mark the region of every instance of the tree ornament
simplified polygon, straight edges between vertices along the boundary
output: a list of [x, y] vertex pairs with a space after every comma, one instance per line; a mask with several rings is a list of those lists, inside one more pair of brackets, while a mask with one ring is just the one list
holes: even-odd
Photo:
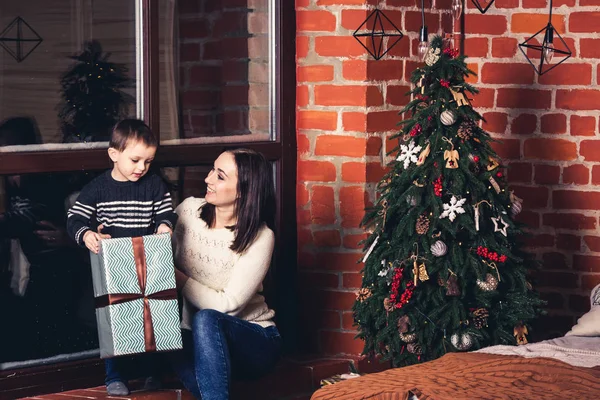
[[449, 126], [455, 123], [456, 121], [456, 115], [450, 110], [444, 110], [440, 115], [440, 120], [444, 125]]
[[363, 258], [362, 262], [365, 263], [377, 244], [379, 239], [379, 236], [377, 236], [365, 254], [365, 255]]
[[425, 75], [422, 75], [417, 85], [421, 90], [421, 95], [424, 95], [425, 93]]
[[464, 351], [468, 350], [472, 347], [473, 341], [471, 335], [468, 333], [454, 333], [451, 337], [451, 342], [452, 344], [456, 349], [460, 351]]
[[499, 166], [499, 164], [498, 160], [490, 156], [489, 161], [487, 166], [487, 170], [490, 171], [494, 170], [495, 169]]
[[472, 312], [473, 318], [473, 324], [477, 329], [481, 329], [488, 326], [487, 322], [489, 315], [489, 313], [487, 309], [483, 308], [477, 308]]
[[501, 192], [501, 188], [500, 187], [496, 181], [491, 175], [488, 179], [492, 187], [493, 187], [497, 194], [498, 194]]
[[478, 231], [479, 231], [479, 217], [480, 215], [479, 210], [479, 206], [481, 203], [485, 203], [489, 205], [491, 208], [491, 204], [485, 200], [483, 200], [477, 203], [473, 206], [474, 210], [474, 214], [475, 230]]
[[444, 256], [447, 252], [447, 247], [446, 245], [443, 241], [439, 240], [432, 245], [431, 246], [431, 252], [434, 256], [439, 257]]
[[422, 353], [422, 348], [420, 344], [416, 343], [409, 343], [407, 346], [407, 350], [411, 353], [417, 355], [421, 355]]
[[415, 341], [416, 339], [416, 333], [412, 332], [413, 333], [399, 333], [399, 335], [400, 339], [406, 343], [411, 343]]
[[462, 214], [466, 212], [462, 207], [466, 201], [466, 198], [459, 200], [453, 195], [449, 204], [445, 203], [443, 205], [444, 210], [440, 216], [440, 219], [448, 217], [451, 222], [453, 222], [458, 214]]
[[423, 281], [429, 280], [429, 276], [427, 272], [426, 267], [424, 263], [417, 265], [416, 256], [413, 262], [413, 267], [414, 285], [416, 286], [418, 282], [418, 280]]
[[498, 285], [498, 280], [492, 274], [488, 273], [486, 274], [486, 278], [485, 280], [481, 280], [479, 279], [476, 281], [477, 285], [481, 290], [486, 291], [495, 291]]
[[475, 126], [471, 121], [465, 121], [460, 124], [458, 129], [457, 134], [459, 138], [466, 141], [472, 137], [473, 137]]
[[470, 106], [470, 104], [467, 98], [464, 93], [465, 92], [460, 91], [460, 92], [454, 90], [450, 88], [450, 90], [452, 94], [454, 99], [459, 107], [462, 106]]
[[451, 271], [450, 270], [450, 275], [447, 281], [446, 282], [446, 296], [457, 297], [461, 295], [461, 293], [456, 274]]
[[415, 164], [418, 160], [417, 154], [422, 150], [421, 146], [415, 146], [414, 141], [411, 141], [408, 146], [404, 145], [404, 144], [400, 146], [401, 150], [401, 154], [395, 159], [399, 162], [403, 162], [404, 169], [407, 169], [411, 162]]
[[417, 204], [417, 200], [415, 196], [409, 195], [406, 198], [407, 205], [408, 204], [412, 206], [415, 206]]
[[416, 230], [417, 234], [421, 235], [426, 234], [429, 228], [430, 222], [430, 221], [426, 214], [421, 214], [418, 218], [416, 222]]
[[424, 59], [426, 65], [431, 66], [432, 66], [436, 63], [437, 63], [440, 58], [441, 50], [439, 47], [433, 48], [434, 47], [429, 47]]
[[362, 302], [366, 300], [370, 297], [371, 297], [372, 293], [370, 289], [366, 287], [362, 287], [358, 292], [356, 296], [357, 300], [357, 301]]
[[[501, 232], [506, 238], [507, 234], [507, 228], [510, 226], [504, 221], [502, 216], [498, 217], [493, 217], [491, 218], [494, 225], [494, 232]], [[499, 223], [501, 223], [503, 228], [499, 228]]]
[[397, 322], [398, 332], [402, 334], [408, 332], [409, 330], [409, 319], [408, 315], [403, 315], [403, 316], [399, 318]]
[[513, 217], [520, 213], [522, 210], [522, 199], [515, 195], [513, 191], [511, 191], [509, 196], [511, 203], [511, 214]]
[[391, 299], [386, 297], [383, 302], [383, 307], [386, 312], [389, 313], [393, 312], [395, 309], [394, 303], [390, 300]]
[[519, 324], [514, 327], [513, 335], [514, 335], [517, 342], [517, 345], [524, 345], [528, 343], [528, 341], [526, 335], [528, 335], [528, 330], [526, 326], [522, 324]]
[[451, 140], [445, 137], [442, 137], [442, 141], [443, 140], [451, 145], [451, 149], [444, 152], [444, 159], [446, 160], [446, 164], [445, 167], [451, 169], [457, 169], [458, 167], [458, 161], [460, 157], [458, 151], [454, 150], [454, 145]]
[[430, 143], [428, 143], [424, 150], [421, 152], [416, 163], [416, 165], [418, 165], [419, 166], [424, 164], [425, 160], [430, 153]]

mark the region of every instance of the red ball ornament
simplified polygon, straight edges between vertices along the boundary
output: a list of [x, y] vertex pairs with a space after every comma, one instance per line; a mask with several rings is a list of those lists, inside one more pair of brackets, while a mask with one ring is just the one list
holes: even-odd
[[476, 163], [480, 161], [480, 160], [479, 156], [474, 156], [473, 159], [475, 163], [476, 161]]
[[500, 178], [503, 176], [502, 172], [499, 172], [495, 175]]

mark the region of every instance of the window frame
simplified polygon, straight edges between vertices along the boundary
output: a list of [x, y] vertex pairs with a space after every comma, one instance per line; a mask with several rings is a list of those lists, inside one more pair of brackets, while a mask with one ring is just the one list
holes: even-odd
[[[296, 161], [295, 106], [296, 79], [295, 68], [295, 36], [296, 32], [295, 9], [294, 3], [271, 0], [275, 35], [271, 38], [274, 48], [275, 78], [274, 82], [275, 104], [274, 114], [276, 135], [273, 141], [214, 144], [185, 144], [160, 147], [154, 165], [161, 167], [171, 167], [212, 164], [217, 154], [228, 148], [243, 146], [262, 152], [275, 167], [277, 205], [277, 227], [274, 277], [277, 284], [275, 291], [276, 307], [287, 311], [278, 313], [278, 326], [286, 339], [284, 343], [286, 352], [292, 352], [296, 347], [296, 292], [295, 288], [297, 271], [296, 220]], [[101, 385], [103, 381], [104, 371], [102, 360], [95, 358], [12, 370], [0, 371], [0, 393], [15, 398]], [[106, 149], [31, 151], [0, 153], [0, 175], [107, 169], [111, 167]], [[144, 116], [152, 130], [160, 135], [159, 75], [159, 0], [142, 0], [142, 5], [144, 70], [143, 87], [145, 91]]]

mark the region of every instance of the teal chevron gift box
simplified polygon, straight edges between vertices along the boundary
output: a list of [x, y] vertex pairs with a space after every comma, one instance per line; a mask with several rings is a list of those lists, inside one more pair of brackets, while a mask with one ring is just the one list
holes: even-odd
[[171, 241], [170, 234], [161, 234], [130, 238], [103, 239], [100, 243], [100, 250], [98, 255], [90, 252], [101, 358], [107, 358], [123, 355], [159, 351], [167, 351], [181, 349], [182, 343]]

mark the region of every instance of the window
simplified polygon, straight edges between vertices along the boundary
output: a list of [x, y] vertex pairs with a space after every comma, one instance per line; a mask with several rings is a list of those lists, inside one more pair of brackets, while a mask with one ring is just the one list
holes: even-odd
[[[95, 130], [78, 123], [67, 124], [59, 112], [67, 99], [90, 100], [82, 109], [96, 111], [104, 89], [123, 93], [122, 110], [107, 109], [110, 118], [118, 112], [145, 119], [159, 136], [162, 143], [155, 164], [173, 182], [176, 201], [204, 194], [203, 172], [225, 148], [244, 146], [263, 152], [273, 163], [278, 199], [278, 248], [271, 277], [278, 289], [270, 303], [276, 308], [291, 307], [295, 269], [295, 171], [296, 155], [294, 130], [295, 90], [294, 5], [271, 0], [250, 0], [244, 5], [238, 1], [110, 0], [100, 2], [47, 0], [37, 7], [34, 0], [21, 0], [0, 5], [0, 31], [16, 20], [25, 32], [24, 20], [42, 40], [34, 49], [29, 40], [21, 50], [11, 52], [0, 47], [0, 135], [0, 220], [25, 218], [25, 222], [0, 228], [0, 316], [10, 327], [0, 331], [0, 391], [16, 397], [102, 382], [102, 368], [97, 356], [97, 341], [87, 252], [60, 238], [66, 210], [80, 188], [100, 171], [110, 167], [106, 152], [107, 124]], [[81, 55], [87, 43], [100, 43], [103, 52], [111, 53], [106, 61], [121, 65], [128, 83], [122, 87], [82, 86], [88, 96], [68, 97], [60, 80], [68, 71], [88, 84], [93, 69], [74, 69], [73, 55]], [[292, 343], [294, 312], [280, 312], [279, 327]], [[20, 140], [1, 143], [2, 136]], [[53, 366], [60, 362], [60, 371]]]

